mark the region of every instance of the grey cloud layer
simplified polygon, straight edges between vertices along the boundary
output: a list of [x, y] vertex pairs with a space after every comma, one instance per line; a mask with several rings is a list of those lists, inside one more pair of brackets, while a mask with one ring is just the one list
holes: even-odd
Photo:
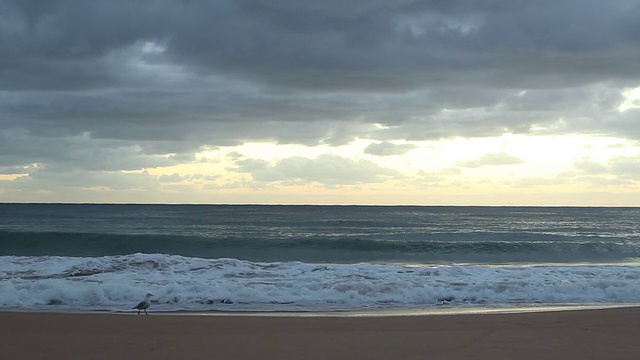
[[640, 3], [631, 0], [453, 1], [261, 1], [40, 1], [8, 0], [0, 3], [0, 139], [0, 173], [41, 162], [51, 171], [72, 168], [82, 170], [130, 170], [169, 165], [191, 157], [202, 146], [231, 145], [253, 140], [286, 143], [343, 145], [357, 138], [371, 140], [370, 154], [384, 155], [401, 154], [411, 148], [392, 146], [391, 140], [420, 140], [459, 136], [494, 136], [506, 133], [583, 133], [640, 138], [639, 109], [618, 112], [622, 88], [640, 86]]
[[154, 41], [167, 47], [167, 56], [154, 60], [194, 66], [203, 73], [229, 73], [287, 87], [326, 89], [390, 90], [468, 84], [497, 87], [518, 88], [578, 85], [605, 79], [627, 80], [637, 75], [637, 62], [632, 55], [638, 51], [640, 27], [640, 5], [634, 1], [615, 0], [606, 2], [593, 0], [535, 1], [423, 1], [377, 2], [355, 1], [332, 2], [298, 1], [98, 1], [15, 1], [6, 2], [2, 9], [2, 71], [4, 87], [50, 89], [111, 86], [122, 80], [117, 77], [122, 64], [114, 64], [109, 56], [141, 41]]

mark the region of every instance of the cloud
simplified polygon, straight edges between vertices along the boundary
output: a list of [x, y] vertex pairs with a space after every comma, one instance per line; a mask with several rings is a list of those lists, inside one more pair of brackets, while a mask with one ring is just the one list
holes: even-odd
[[162, 167], [195, 160], [192, 154], [180, 156], [148, 153], [134, 142], [127, 141], [105, 140], [92, 139], [88, 134], [79, 134], [74, 136], [44, 137], [35, 136], [24, 131], [15, 131], [7, 130], [0, 133], [0, 166], [23, 168], [25, 173], [34, 164], [38, 164], [38, 168], [45, 168], [51, 172], [58, 172], [76, 170], [114, 171], [119, 170], [139, 170], [147, 168]]
[[628, 179], [636, 181], [640, 181], [640, 156], [620, 156], [612, 159], [609, 163], [611, 173], [621, 178]]
[[640, 181], [640, 155], [634, 156], [618, 156], [611, 159], [608, 163], [606, 167], [609, 173], [614, 175], [620, 179], [636, 181]]
[[157, 190], [159, 186], [157, 177], [146, 173], [103, 172], [75, 170], [63, 172], [50, 172], [45, 169], [39, 169], [33, 171], [27, 176], [20, 177], [15, 180], [7, 182], [2, 186], [5, 189], [13, 191], [19, 190], [20, 191], [32, 192], [45, 191], [55, 193], [64, 196], [65, 193], [74, 192], [78, 190], [93, 188], [101, 188], [118, 191], [142, 191], [151, 192]]
[[575, 162], [573, 166], [574, 171], [569, 171], [559, 174], [558, 178], [567, 181], [578, 184], [587, 184], [593, 187], [606, 187], [611, 186], [632, 187], [636, 187], [639, 180], [640, 182], [640, 156], [619, 156], [611, 158], [604, 164], [586, 159]]
[[176, 173], [174, 173], [170, 175], [160, 175], [158, 179], [159, 182], [166, 183], [177, 183], [182, 181], [183, 179], [184, 178], [180, 175]]
[[394, 170], [382, 167], [372, 162], [365, 160], [356, 161], [338, 156], [325, 154], [316, 158], [292, 157], [279, 160], [272, 164], [262, 160], [252, 159], [242, 159], [236, 161], [237, 168], [228, 169], [240, 173], [250, 173], [254, 181], [267, 183], [282, 182], [299, 185], [317, 182], [329, 187], [333, 186], [363, 184], [368, 183], [378, 183], [400, 178], [401, 174]]
[[[640, 5], [633, 0], [451, 1], [322, 1], [204, 0], [180, 1], [37, 1], [7, 0], [0, 5], [0, 173], [31, 173], [34, 163], [48, 171], [110, 172], [123, 170], [134, 171], [192, 162], [203, 147], [231, 146], [254, 141], [313, 146], [341, 146], [357, 140], [369, 141], [365, 154], [382, 156], [401, 155], [412, 149], [402, 142], [461, 137], [487, 137], [505, 134], [582, 134], [640, 139], [639, 108], [617, 111], [628, 99], [623, 95], [640, 84], [637, 60], [640, 49]], [[282, 178], [277, 172], [312, 181], [293, 172], [294, 160], [275, 167], [270, 162], [264, 170], [245, 168], [257, 177]], [[517, 162], [518, 158], [478, 158], [460, 165], [466, 167]], [[354, 183], [364, 181], [365, 163], [354, 162], [361, 172], [347, 172]], [[349, 183], [349, 179], [327, 179], [331, 183]]]
[[574, 163], [573, 167], [578, 170], [585, 173], [592, 174], [604, 174], [609, 171], [608, 167], [599, 163], [587, 160], [585, 160]]
[[402, 155], [408, 152], [413, 149], [417, 148], [417, 146], [412, 144], [403, 144], [397, 145], [386, 141], [378, 143], [371, 143], [364, 149], [364, 153], [373, 155], [382, 156]]
[[472, 168], [493, 165], [510, 165], [524, 163], [523, 160], [503, 152], [498, 153], [492, 153], [486, 154], [478, 158], [472, 160], [466, 161], [462, 161], [455, 164], [458, 166]]
[[639, 154], [634, 156], [617, 156], [612, 158], [605, 164], [589, 160], [583, 160], [575, 162], [573, 166], [580, 174], [595, 175], [606, 175], [628, 180], [640, 181], [640, 158]]
[[448, 168], [438, 172], [426, 172], [422, 170], [418, 171], [414, 176], [406, 179], [402, 184], [419, 189], [424, 189], [442, 187], [447, 185], [456, 184], [458, 187], [458, 176], [463, 173], [457, 168]]

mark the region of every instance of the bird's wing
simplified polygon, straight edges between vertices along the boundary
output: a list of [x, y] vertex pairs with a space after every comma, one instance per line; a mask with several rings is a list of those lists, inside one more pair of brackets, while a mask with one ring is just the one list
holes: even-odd
[[135, 309], [139, 309], [144, 307], [146, 302], [144, 301], [142, 301], [134, 307], [132, 308]]

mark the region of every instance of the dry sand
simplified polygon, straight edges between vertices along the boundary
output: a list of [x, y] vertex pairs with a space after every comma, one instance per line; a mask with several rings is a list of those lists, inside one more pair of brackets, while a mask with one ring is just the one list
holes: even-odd
[[494, 359], [640, 359], [640, 308], [620, 308], [616, 309], [507, 314], [485, 314], [363, 317], [214, 316], [175, 315], [163, 316], [156, 314], [145, 315], [29, 313], [0, 313], [0, 355], [2, 359], [274, 359]]

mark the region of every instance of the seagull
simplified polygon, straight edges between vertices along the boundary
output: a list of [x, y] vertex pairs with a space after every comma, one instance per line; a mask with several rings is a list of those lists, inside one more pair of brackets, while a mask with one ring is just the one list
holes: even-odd
[[148, 315], [147, 310], [150, 306], [151, 305], [150, 301], [150, 297], [151, 297], [154, 295], [150, 293], [147, 293], [144, 300], [142, 301], [134, 307], [132, 308], [138, 310], [138, 315], [140, 315], [142, 309], [143, 311], [144, 309], [145, 315]]

